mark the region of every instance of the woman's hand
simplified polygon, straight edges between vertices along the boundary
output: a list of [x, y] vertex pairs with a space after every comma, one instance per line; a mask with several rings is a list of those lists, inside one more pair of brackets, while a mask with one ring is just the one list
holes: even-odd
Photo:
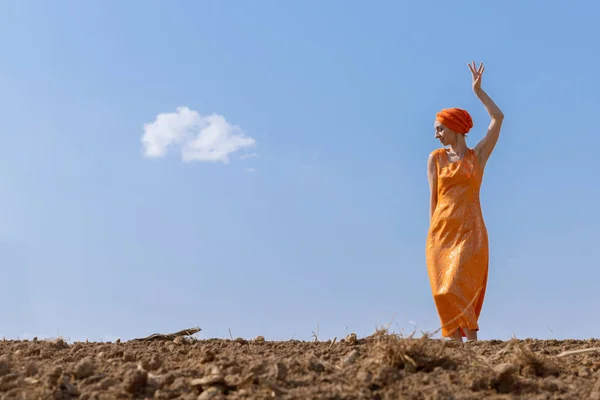
[[472, 64], [468, 64], [470, 70], [472, 74], [473, 83], [472, 81], [472, 83], [473, 91], [477, 94], [482, 90], [481, 88], [482, 76], [485, 69], [482, 62], [480, 64], [478, 68], [477, 68], [475, 63], [473, 60]]

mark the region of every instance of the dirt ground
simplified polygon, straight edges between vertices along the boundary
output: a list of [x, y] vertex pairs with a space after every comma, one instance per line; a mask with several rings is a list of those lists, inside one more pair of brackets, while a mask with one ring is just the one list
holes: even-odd
[[322, 342], [303, 342], [299, 341], [271, 342], [259, 337], [252, 340], [198, 340], [187, 337], [117, 343], [67, 343], [60, 339], [52, 341], [0, 341], [0, 399], [363, 399], [600, 399], [600, 352], [596, 351], [574, 354], [569, 351], [599, 347], [600, 341], [593, 339], [585, 341], [544, 341], [538, 340], [488, 341], [460, 344], [434, 339], [408, 339], [380, 332], [367, 338], [357, 339], [355, 334], [341, 340]]

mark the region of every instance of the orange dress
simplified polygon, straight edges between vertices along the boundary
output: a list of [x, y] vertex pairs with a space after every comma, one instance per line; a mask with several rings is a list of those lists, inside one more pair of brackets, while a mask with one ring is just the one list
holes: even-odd
[[480, 205], [479, 195], [483, 174], [483, 170], [473, 149], [469, 149], [461, 161], [450, 163], [445, 148], [432, 151], [437, 167], [437, 205], [432, 216], [426, 243], [426, 261], [432, 292], [441, 323], [442, 336], [446, 337], [451, 336], [458, 328], [465, 337], [464, 327], [473, 330], [479, 330], [478, 322], [487, 286], [489, 254], [487, 232]]

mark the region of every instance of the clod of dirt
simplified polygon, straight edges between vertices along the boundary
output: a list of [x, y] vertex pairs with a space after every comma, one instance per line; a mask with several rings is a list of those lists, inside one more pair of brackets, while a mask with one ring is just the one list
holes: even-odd
[[243, 372], [242, 368], [238, 365], [234, 365], [231, 365], [225, 369], [224, 373], [226, 374], [224, 375], [238, 375], [242, 373]]
[[183, 336], [178, 336], [173, 339], [173, 343], [174, 343], [178, 345], [182, 345], [189, 344], [189, 342], [187, 338]]
[[308, 364], [308, 369], [313, 371], [319, 373], [323, 372], [325, 370], [325, 366], [324, 365], [320, 360], [313, 356], [309, 359]]
[[85, 385], [84, 386], [96, 384], [106, 378], [106, 375], [104, 374], [96, 374], [98, 375], [93, 375], [85, 379], [81, 382], [81, 385]]
[[145, 387], [148, 381], [148, 374], [146, 370], [140, 369], [134, 369], [136, 370], [131, 370], [126, 373], [124, 383], [124, 387], [127, 392], [133, 394], [138, 392]]
[[67, 375], [63, 376], [60, 385], [60, 391], [69, 396], [79, 396], [79, 393], [76, 386], [71, 383], [71, 378]]
[[356, 344], [358, 340], [357, 337], [356, 333], [350, 333], [349, 336], [348, 334], [344, 340], [344, 343], [351, 345], [352, 345]]
[[108, 377], [102, 380], [94, 387], [96, 390], [105, 391], [119, 384], [119, 382], [112, 378]]
[[214, 361], [216, 357], [216, 355], [213, 351], [209, 350], [206, 350], [202, 355], [200, 358], [200, 362], [203, 363], [208, 363]]
[[373, 375], [370, 371], [366, 370], [362, 370], [357, 373], [356, 378], [361, 383], [366, 385], [370, 383], [373, 379]]
[[21, 380], [21, 375], [18, 373], [10, 373], [5, 375], [0, 378], [0, 392], [5, 392], [12, 389], [16, 388], [19, 384]]
[[76, 378], [80, 379], [84, 379], [93, 375], [95, 367], [92, 357], [86, 357], [78, 362], [75, 366], [75, 371], [74, 371]]
[[175, 378], [173, 382], [170, 386], [169, 388], [174, 391], [177, 392], [189, 392], [191, 386], [189, 381], [185, 378], [181, 376]]
[[288, 393], [288, 390], [274, 383], [270, 382], [268, 382], [266, 386], [270, 389], [271, 389], [271, 397], [277, 397]]
[[62, 349], [70, 347], [68, 346], [70, 345], [66, 342], [65, 342], [63, 338], [58, 338], [50, 342], [52, 345], [54, 347], [58, 349]]
[[28, 363], [24, 368], [24, 370], [25, 376], [30, 377], [31, 377], [37, 374], [38, 372], [38, 367], [33, 363]]
[[28, 377], [24, 379], [24, 381], [25, 383], [31, 385], [35, 385], [39, 383], [39, 380], [34, 378]]
[[6, 375], [10, 372], [12, 367], [12, 363], [10, 359], [7, 355], [4, 355], [0, 357], [0, 376]]
[[197, 398], [197, 400], [216, 400], [225, 399], [225, 398], [221, 389], [215, 387], [211, 387], [201, 393]]
[[521, 373], [524, 375], [533, 375], [539, 377], [558, 376], [560, 372], [560, 368], [553, 362], [542, 355], [533, 353], [526, 345], [516, 346], [515, 353], [521, 367]]
[[343, 359], [342, 364], [343, 366], [347, 366], [353, 363], [359, 358], [360, 354], [358, 350], [354, 350]]
[[149, 373], [148, 376], [148, 380], [147, 385], [155, 389], [162, 388], [165, 384], [165, 377], [160, 375], [156, 375]]
[[494, 372], [499, 375], [498, 376], [515, 374], [519, 369], [516, 365], [508, 363], [498, 364], [495, 368], [494, 366]]
[[171, 391], [158, 389], [154, 393], [153, 399], [156, 400], [170, 400], [176, 397], [177, 396], [173, 394], [170, 392]]
[[223, 385], [225, 382], [225, 377], [221, 370], [217, 367], [213, 367], [209, 373], [209, 374], [201, 378], [197, 378], [192, 380], [190, 384], [195, 387], [200, 387], [205, 388], [210, 386], [219, 385]]
[[274, 365], [274, 375], [277, 380], [285, 380], [287, 376], [288, 372], [288, 369], [286, 365], [282, 362], [276, 362]]
[[258, 336], [252, 340], [254, 341], [252, 342], [260, 343], [264, 343], [265, 341], [265, 337], [263, 336]]
[[48, 385], [52, 387], [57, 385], [59, 379], [62, 374], [63, 370], [60, 366], [55, 366], [57, 367], [52, 368], [46, 376], [46, 381]]
[[432, 393], [424, 398], [427, 400], [454, 400], [455, 396], [447, 389], [443, 388], [436, 388], [431, 392]]
[[130, 352], [124, 352], [123, 355], [123, 361], [126, 362], [132, 362], [136, 360], [136, 358], [134, 354]]
[[550, 377], [543, 380], [541, 385], [540, 385], [543, 391], [544, 390], [550, 392], [559, 392], [564, 391], [564, 386], [556, 379], [552, 377]]
[[600, 376], [597, 381], [595, 383], [591, 390], [589, 397], [590, 400], [600, 400]]
[[256, 361], [251, 364], [249, 370], [254, 374], [258, 376], [263, 375], [268, 372], [267, 371], [267, 365], [266, 361], [262, 360], [258, 361]]
[[168, 373], [163, 376], [164, 385], [169, 385], [173, 384], [176, 378], [176, 377], [175, 373]]
[[191, 386], [196, 387], [207, 387], [213, 385], [217, 385], [222, 384], [225, 382], [225, 378], [222, 376], [214, 376], [210, 375], [212, 376], [201, 377], [203, 378], [197, 378], [193, 379], [190, 383]]
[[148, 371], [154, 371], [160, 368], [163, 364], [162, 360], [159, 355], [153, 354], [149, 359], [147, 358], [143, 360], [142, 360], [141, 364], [142, 368]]
[[519, 369], [519, 367], [513, 364], [504, 363], [499, 365], [494, 368], [495, 376], [492, 382], [492, 387], [500, 393], [510, 393], [515, 390], [517, 383], [517, 379], [515, 376]]

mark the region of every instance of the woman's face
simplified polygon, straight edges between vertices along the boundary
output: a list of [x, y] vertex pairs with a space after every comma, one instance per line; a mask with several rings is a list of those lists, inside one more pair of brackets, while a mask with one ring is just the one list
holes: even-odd
[[436, 120], [434, 124], [435, 136], [436, 139], [440, 140], [443, 146], [454, 144], [456, 141], [456, 136], [457, 134], [453, 131], [446, 127], [438, 121]]

